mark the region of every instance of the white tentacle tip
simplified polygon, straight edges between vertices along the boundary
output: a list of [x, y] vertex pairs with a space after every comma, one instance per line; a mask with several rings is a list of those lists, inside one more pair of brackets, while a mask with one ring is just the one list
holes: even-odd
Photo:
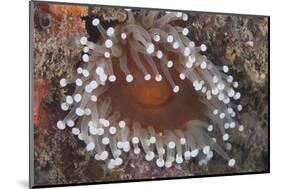
[[183, 13], [182, 12], [178, 12], [174, 15], [176, 15], [177, 18], [178, 16], [178, 18], [183, 16]]
[[158, 50], [156, 54], [157, 58], [160, 59], [163, 57], [163, 52], [160, 50]]
[[99, 25], [100, 24], [100, 20], [98, 18], [94, 18], [92, 21], [92, 25], [95, 26]]
[[133, 137], [132, 140], [133, 145], [134, 144], [138, 144], [139, 142], [139, 138], [137, 137]]
[[116, 80], [116, 76], [114, 75], [110, 75], [108, 78], [109, 81], [111, 82], [115, 82]]
[[60, 81], [60, 85], [61, 87], [65, 87], [67, 84], [67, 82], [65, 78], [62, 78]]
[[158, 73], [155, 77], [155, 80], [159, 82], [162, 80], [162, 76], [159, 74]]
[[229, 67], [226, 65], [224, 65], [223, 68], [223, 72], [227, 73], [229, 71]]
[[78, 103], [79, 102], [81, 101], [82, 97], [80, 94], [75, 94], [74, 97], [74, 101]]
[[88, 62], [89, 60], [89, 55], [87, 54], [83, 54], [82, 58], [83, 62]]
[[80, 41], [81, 45], [86, 45], [88, 41], [87, 37], [84, 36], [80, 38]]
[[149, 140], [151, 144], [155, 144], [156, 142], [156, 137], [152, 136]]
[[242, 132], [244, 131], [244, 126], [242, 125], [240, 125], [238, 129], [241, 133]]
[[228, 140], [230, 136], [228, 135], [230, 134], [226, 133], [223, 135], [223, 140], [226, 141]]
[[199, 154], [199, 150], [197, 149], [195, 149], [191, 151], [191, 157], [195, 157]]
[[108, 36], [112, 36], [114, 34], [115, 30], [113, 27], [109, 27], [106, 32]]
[[122, 120], [122, 121], [119, 122], [119, 127], [121, 128], [125, 128], [126, 124], [126, 122]]
[[75, 124], [75, 122], [73, 120], [69, 119], [66, 121], [66, 123], [69, 127], [73, 127]]
[[104, 145], [108, 145], [110, 143], [110, 139], [108, 137], [104, 137], [103, 139], [102, 137], [102, 142]]
[[188, 28], [183, 28], [182, 33], [184, 36], [188, 35], [189, 31]]
[[172, 43], [174, 39], [175, 38], [171, 35], [168, 35], [166, 40], [167, 40], [168, 43]]
[[160, 40], [160, 36], [159, 35], [155, 35], [154, 34], [153, 39], [155, 42], [159, 42]]
[[137, 156], [138, 153], [139, 155], [141, 151], [140, 148], [136, 148], [135, 147], [134, 152]]
[[174, 67], [173, 66], [173, 61], [169, 60], [167, 63], [167, 67], [170, 68]]
[[183, 163], [183, 158], [179, 156], [177, 156], [176, 159], [176, 163], [179, 164]]
[[235, 159], [230, 159], [228, 162], [228, 166], [230, 167], [234, 167], [236, 163]]
[[72, 128], [72, 134], [75, 135], [79, 135], [80, 134], [80, 130], [77, 128]]
[[121, 37], [124, 41], [127, 37], [127, 34], [125, 33], [121, 33]]
[[185, 12], [182, 16], [183, 21], [187, 21], [188, 20], [188, 16]]
[[112, 40], [108, 39], [106, 40], [105, 41], [105, 46], [106, 48], [110, 48], [114, 45], [113, 44]]
[[129, 74], [126, 76], [126, 81], [130, 83], [131, 82], [132, 82], [134, 78], [133, 75]]
[[155, 49], [154, 44], [151, 43], [147, 45], [146, 51], [148, 54], [152, 54], [153, 53]]
[[204, 52], [207, 50], [207, 46], [205, 44], [201, 44], [200, 49], [203, 53]]
[[207, 62], [206, 61], [202, 61], [201, 65], [200, 63], [200, 68], [202, 69], [206, 69], [207, 67]]
[[87, 144], [86, 149], [87, 151], [91, 151], [94, 150], [95, 146], [95, 144], [91, 142]]
[[181, 80], [185, 80], [186, 77], [184, 73], [181, 73], [180, 72], [179, 77]]
[[173, 90], [174, 93], [178, 93], [180, 88], [178, 88], [180, 87], [176, 85], [173, 89]]
[[175, 142], [172, 141], [168, 143], [168, 147], [171, 149], [174, 149], [176, 146]]
[[146, 74], [144, 77], [145, 80], [147, 81], [151, 79], [151, 75], [150, 74]]
[[154, 152], [152, 151], [148, 152], [145, 156], [145, 159], [148, 161], [152, 161], [155, 156]]
[[165, 165], [165, 161], [164, 160], [159, 158], [158, 160], [157, 158], [156, 165], [161, 168], [162, 167]]
[[104, 52], [104, 57], [106, 58], [110, 58], [111, 55], [110, 52], [106, 52], [108, 51]]
[[78, 77], [75, 81], [75, 84], [78, 86], [82, 86], [83, 85], [83, 81], [79, 78]]
[[114, 135], [117, 131], [116, 127], [112, 126], [109, 128], [109, 133], [112, 135]]
[[209, 125], [207, 129], [210, 133], [211, 132], [213, 131], [213, 125]]
[[107, 151], [103, 151], [100, 155], [100, 159], [102, 160], [106, 160], [109, 154]]
[[203, 147], [203, 153], [207, 155], [208, 154], [210, 150], [210, 146], [207, 145]]
[[57, 122], [57, 128], [61, 130], [65, 129], [65, 127], [66, 127], [64, 122], [60, 120], [60, 121]]
[[114, 164], [118, 166], [121, 165], [123, 162], [123, 158], [122, 160], [119, 156], [118, 158], [116, 158], [114, 162], [116, 163]]
[[79, 116], [83, 116], [85, 112], [84, 111], [83, 109], [78, 107], [77, 109], [76, 107], [75, 113]]
[[166, 161], [165, 163], [165, 167], [168, 168], [172, 167], [172, 161]]
[[182, 145], [186, 144], [186, 138], [182, 137], [181, 139], [180, 137], [180, 144]]

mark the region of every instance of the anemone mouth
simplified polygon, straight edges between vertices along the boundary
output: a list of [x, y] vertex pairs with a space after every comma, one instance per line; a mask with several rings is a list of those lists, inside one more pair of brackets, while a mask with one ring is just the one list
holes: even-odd
[[117, 80], [113, 83], [109, 83], [107, 91], [101, 96], [111, 98], [111, 106], [113, 111], [121, 112], [120, 114], [133, 122], [136, 121], [141, 123], [144, 128], [151, 126], [158, 132], [162, 132], [167, 129], [171, 130], [180, 129], [185, 129], [185, 123], [192, 120], [206, 120], [204, 113], [206, 109], [205, 105], [200, 101], [201, 97], [197, 94], [192, 85], [189, 81], [183, 81], [177, 78], [178, 74], [174, 71], [170, 74], [175, 77], [175, 81], [181, 89], [179, 93], [173, 93], [166, 78], [163, 78], [160, 82], [153, 79], [146, 81], [142, 76], [141, 72], [139, 72], [135, 66], [129, 66], [134, 76], [134, 82], [128, 84], [123, 74], [115, 63], [114, 69]]

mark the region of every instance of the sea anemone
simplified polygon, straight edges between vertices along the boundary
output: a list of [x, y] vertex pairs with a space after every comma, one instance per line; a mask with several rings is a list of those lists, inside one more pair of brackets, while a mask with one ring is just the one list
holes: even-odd
[[231, 134], [237, 129], [242, 132], [245, 128], [237, 122], [237, 113], [242, 110], [242, 106], [239, 102], [241, 95], [237, 88], [239, 84], [230, 73], [230, 67], [226, 65], [217, 65], [213, 63], [205, 56], [207, 47], [204, 43], [198, 46], [188, 36], [189, 28], [179, 26], [177, 22], [185, 22], [189, 19], [187, 13], [146, 10], [133, 11], [126, 8], [128, 19], [124, 22], [104, 29], [100, 17], [91, 17], [92, 27], [98, 31], [101, 37], [92, 42], [86, 35], [80, 39], [82, 53], [81, 58], [82, 62], [75, 71], [70, 78], [61, 78], [60, 87], [65, 87], [69, 84], [71, 89], [75, 87], [73, 94], [66, 95], [61, 104], [61, 109], [68, 112], [65, 117], [57, 122], [58, 129], [63, 130], [67, 127], [71, 128], [72, 133], [85, 143], [85, 149], [93, 154], [94, 159], [106, 162], [108, 169], [112, 169], [123, 164], [125, 158], [134, 155], [154, 163], [159, 167], [169, 168], [176, 164], [186, 163], [193, 159], [198, 161], [199, 165], [207, 164], [216, 153], [225, 160], [229, 167], [235, 166], [236, 162], [226, 151], [231, 149]]

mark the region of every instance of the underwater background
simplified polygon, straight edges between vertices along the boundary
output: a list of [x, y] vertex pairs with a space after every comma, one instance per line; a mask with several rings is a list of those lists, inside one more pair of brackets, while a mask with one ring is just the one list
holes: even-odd
[[123, 180], [132, 180], [174, 177], [182, 177], [207, 175], [240, 173], [263, 172], [268, 170], [268, 18], [261, 16], [244, 16], [188, 12], [189, 18], [190, 37], [198, 43], [203, 42], [209, 47], [208, 57], [214, 62], [219, 62], [223, 61], [232, 66], [235, 76], [239, 78], [243, 102], [246, 106], [239, 118], [246, 126], [244, 134], [234, 135], [234, 153], [239, 165], [231, 169], [217, 157], [209, 165], [197, 166], [191, 162], [187, 165], [176, 165], [169, 169], [161, 169], [140, 158], [129, 158], [121, 167], [108, 171], [105, 166], [92, 158], [85, 150], [84, 145], [76, 140], [70, 132], [57, 131], [56, 121], [65, 114], [60, 111], [60, 100], [67, 92], [58, 85], [60, 78], [67, 75], [80, 58], [79, 39], [86, 34], [85, 23], [82, 18], [91, 15], [98, 15], [103, 18], [104, 22], [109, 24], [117, 24], [127, 19], [126, 10], [115, 8], [102, 8], [94, 6], [85, 6], [38, 3], [34, 3], [33, 53], [34, 91], [34, 165], [35, 185], [69, 184], [74, 183], [101, 182]]

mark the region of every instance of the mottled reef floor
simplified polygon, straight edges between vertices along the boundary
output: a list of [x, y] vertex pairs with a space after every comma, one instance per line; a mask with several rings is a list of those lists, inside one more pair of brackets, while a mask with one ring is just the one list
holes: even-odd
[[35, 12], [35, 26], [33, 30], [34, 44], [33, 54], [34, 72], [34, 145], [35, 156], [34, 163], [36, 185], [81, 183], [90, 182], [101, 182], [118, 180], [145, 179], [168, 177], [177, 177], [203, 175], [239, 173], [243, 172], [260, 172], [268, 170], [268, 80], [268, 18], [256, 16], [238, 16], [201, 13], [189, 13], [189, 21], [187, 26], [190, 30], [190, 37], [198, 44], [204, 43], [209, 47], [207, 53], [208, 58], [217, 65], [228, 64], [235, 78], [239, 79], [242, 96], [242, 103], [245, 107], [242, 114], [238, 118], [245, 126], [245, 132], [235, 134], [232, 139], [233, 147], [231, 153], [237, 161], [237, 166], [230, 169], [222, 158], [215, 156], [208, 165], [198, 166], [196, 160], [180, 165], [175, 165], [169, 169], [159, 169], [152, 163], [146, 162], [143, 157], [137, 157], [129, 154], [122, 167], [107, 172], [104, 164], [96, 161], [85, 151], [83, 143], [78, 141], [70, 132], [56, 130], [56, 121], [64, 116], [60, 109], [59, 100], [67, 92], [59, 88], [58, 82], [61, 77], [66, 76], [79, 59], [80, 51], [79, 46], [76, 40], [85, 33], [85, 27], [79, 16], [90, 14], [103, 14], [105, 20], [111, 19], [118, 23], [127, 18], [123, 11], [115, 9], [105, 9], [81, 7], [78, 15], [72, 14], [66, 10], [60, 15], [49, 14], [51, 22], [47, 27], [38, 19], [43, 12], [38, 7]]

